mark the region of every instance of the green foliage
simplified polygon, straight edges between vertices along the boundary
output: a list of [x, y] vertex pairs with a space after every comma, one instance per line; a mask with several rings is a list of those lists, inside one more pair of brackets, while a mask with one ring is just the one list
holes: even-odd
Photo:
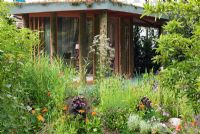
[[[160, 3], [157, 7], [145, 6], [147, 13], [154, 13], [162, 11], [162, 13], [169, 15], [171, 20], [164, 28], [166, 35], [162, 35], [158, 41], [159, 45], [156, 51], [160, 54], [154, 58], [156, 61], [166, 66], [166, 70], [160, 72], [158, 78], [150, 74], [145, 74], [140, 82], [137, 85], [130, 80], [126, 80], [119, 76], [111, 76], [105, 79], [106, 71], [111, 72], [110, 67], [112, 61], [113, 51], [106, 37], [97, 37], [94, 41], [94, 50], [98, 52], [98, 64], [100, 71], [100, 76], [94, 86], [83, 86], [79, 87], [74, 81], [76, 73], [74, 69], [63, 65], [62, 61], [58, 59], [50, 60], [49, 57], [39, 56], [41, 57], [32, 61], [31, 56], [32, 46], [38, 43], [38, 38], [36, 34], [27, 29], [18, 29], [12, 24], [13, 20], [9, 19], [8, 8], [10, 5], [3, 2], [0, 3], [0, 94], [0, 133], [64, 133], [68, 134], [85, 133], [100, 134], [98, 133], [113, 132], [126, 134], [133, 133], [165, 133], [161, 126], [160, 121], [166, 121], [169, 117], [180, 116], [185, 120], [193, 120], [194, 110], [197, 114], [199, 110], [200, 76], [200, 61], [199, 48], [200, 26], [198, 22], [199, 9], [200, 5], [198, 1], [190, 0], [187, 5], [183, 2], [172, 2]], [[87, 116], [84, 120], [80, 117], [70, 115], [65, 102], [67, 98], [78, 94], [84, 95], [91, 105], [90, 109], [91, 111], [87, 111]], [[151, 100], [151, 109], [145, 108], [138, 109], [141, 99], [145, 96]], [[95, 48], [99, 46], [107, 48]], [[168, 116], [164, 115], [168, 112]], [[192, 131], [188, 129], [186, 132]], [[154, 85], [157, 81], [157, 86]], [[96, 112], [91, 113], [92, 110]]]
[[158, 47], [156, 51], [159, 54], [153, 59], [157, 62], [161, 63], [166, 69], [160, 73], [159, 79], [161, 86], [165, 90], [170, 90], [174, 91], [174, 100], [187, 96], [188, 100], [188, 105], [192, 105], [196, 113], [199, 113], [200, 105], [199, 101], [200, 99], [200, 92], [198, 91], [197, 82], [200, 72], [200, 55], [199, 51], [200, 47], [199, 41], [200, 29], [199, 21], [200, 11], [200, 2], [195, 0], [183, 1], [182, 0], [177, 2], [173, 0], [171, 0], [163, 3], [159, 2], [158, 5], [153, 6], [149, 5], [150, 4], [145, 5], [145, 11], [144, 15], [151, 14], [155, 14], [160, 17], [162, 16], [166, 17], [166, 16], [170, 19], [163, 28], [165, 34], [161, 35], [158, 41]]
[[112, 108], [108, 109], [104, 111], [103, 112], [101, 119], [103, 124], [104, 124], [105, 128], [106, 128], [110, 131], [116, 131], [120, 133], [126, 133], [128, 132], [127, 123], [127, 119], [130, 112], [129, 109], [119, 109], [121, 108], [115, 109], [110, 109]]
[[[137, 85], [133, 85], [132, 82], [126, 80], [122, 78], [117, 76], [113, 76], [106, 79], [103, 79], [101, 83], [100, 84], [100, 97], [101, 101], [100, 105], [100, 109], [102, 113], [102, 121], [105, 126], [109, 129], [113, 131], [115, 130], [124, 133], [130, 133], [127, 127], [127, 119], [129, 115], [133, 112], [137, 114], [142, 118], [145, 120], [151, 119], [152, 117], [163, 118], [161, 113], [155, 111], [160, 103], [160, 96], [159, 92], [156, 92], [152, 90], [153, 80], [152, 78], [148, 76], [144, 76], [143, 80], [144, 81]], [[145, 96], [147, 96], [153, 103], [153, 109], [148, 111], [149, 110], [145, 110], [139, 111], [137, 109], [137, 105], [138, 107], [140, 100]], [[170, 105], [172, 104], [168, 104], [166, 105]]]
[[[74, 70], [68, 67], [64, 67], [60, 61], [55, 59], [50, 65], [50, 59], [47, 57], [39, 57], [41, 58], [35, 61], [30, 60], [30, 61], [26, 63], [21, 67], [22, 69], [18, 82], [15, 87], [16, 88], [12, 92], [7, 90], [3, 92], [1, 100], [3, 105], [1, 110], [5, 113], [1, 118], [3, 120], [1, 128], [3, 132], [18, 132], [23, 133], [36, 132], [44, 126], [44, 122], [51, 122], [58, 118], [61, 115], [64, 104], [64, 100], [70, 95], [68, 91], [73, 89], [71, 87], [73, 83], [74, 74]], [[44, 120], [42, 122], [37, 118], [40, 114]], [[48, 112], [42, 112], [46, 108]], [[34, 109], [35, 113], [31, 114]]]
[[127, 124], [128, 124], [128, 129], [132, 131], [139, 131], [140, 121], [142, 120], [140, 116], [136, 115], [133, 115], [133, 114], [129, 116]]
[[101, 105], [103, 110], [109, 109], [112, 108], [127, 108], [131, 107], [132, 100], [133, 100], [132, 96], [131, 85], [129, 84], [132, 84], [127, 82], [127, 81], [120, 77], [113, 76], [103, 80], [100, 84], [100, 89]]
[[128, 118], [127, 125], [128, 123], [128, 129], [132, 132], [137, 132], [143, 134], [151, 133], [154, 134], [158, 133], [160, 134], [171, 133], [171, 131], [166, 128], [163, 127], [159, 121], [151, 120], [147, 120], [147, 121], [142, 119], [141, 117], [135, 114], [131, 114]]
[[[29, 103], [40, 106], [49, 105], [51, 105], [48, 103], [53, 103], [53, 105], [57, 105], [59, 106], [68, 95], [66, 93], [66, 89], [70, 90], [70, 85], [73, 81], [73, 76], [76, 72], [74, 70], [68, 67], [64, 67], [61, 61], [59, 60], [54, 59], [54, 60], [50, 65], [50, 60], [48, 57], [44, 57], [44, 58], [37, 59], [39, 60], [33, 62], [29, 62], [24, 66], [23, 71], [23, 76], [21, 84], [24, 90], [23, 92], [27, 92], [28, 94], [27, 93], [28, 98], [26, 99], [33, 101]], [[48, 93], [49, 92], [51, 96], [49, 98]]]
[[76, 133], [85, 134], [89, 133], [96, 134], [101, 134], [102, 132], [102, 128], [100, 119], [98, 115], [93, 116], [88, 114], [87, 116], [87, 120], [81, 120], [79, 116], [75, 117], [71, 115], [62, 114], [55, 120], [49, 124], [44, 127], [41, 132], [43, 133], [47, 133], [70, 134], [78, 134]]
[[14, 20], [10, 19], [9, 8], [13, 5], [0, 1], [0, 58], [0, 104], [1, 102], [0, 109], [0, 116], [1, 121], [0, 126], [0, 133], [27, 133], [30, 131], [29, 127], [31, 118], [27, 112], [27, 108], [20, 97], [24, 93], [22, 93], [20, 85], [22, 69], [26, 61], [30, 58], [31, 54], [31, 49], [33, 45], [37, 42], [37, 38], [36, 34], [31, 31], [27, 29], [19, 29], [13, 24]]

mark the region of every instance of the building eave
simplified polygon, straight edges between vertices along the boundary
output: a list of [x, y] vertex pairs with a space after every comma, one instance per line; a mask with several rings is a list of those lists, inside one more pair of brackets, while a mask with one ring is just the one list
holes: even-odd
[[58, 2], [40, 3], [16, 3], [14, 8], [11, 9], [11, 14], [21, 14], [32, 13], [51, 12], [67, 11], [71, 11], [90, 10], [108, 10], [124, 12], [136, 14], [142, 14], [143, 12], [143, 8], [132, 5], [128, 5], [119, 3], [115, 3], [110, 1], [106, 1], [104, 2], [95, 2], [91, 4], [87, 3], [76, 3], [62, 2]]

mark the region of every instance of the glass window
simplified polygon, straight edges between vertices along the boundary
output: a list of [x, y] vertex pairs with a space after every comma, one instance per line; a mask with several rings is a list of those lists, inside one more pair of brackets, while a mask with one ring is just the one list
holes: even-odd
[[30, 29], [31, 29], [38, 32], [39, 34], [40, 43], [36, 45], [33, 49], [34, 53], [33, 54], [34, 57], [39, 55], [43, 53], [42, 52], [46, 51], [48, 55], [49, 53], [50, 55], [50, 18], [48, 17], [30, 17]]
[[50, 54], [50, 18], [46, 17], [44, 19], [44, 38], [45, 50], [47, 54]]
[[76, 44], [78, 44], [79, 23], [78, 18], [72, 17], [58, 17], [58, 36], [58, 55], [63, 58], [64, 62], [69, 64], [69, 63], [73, 62], [77, 62], [74, 60], [78, 60], [75, 58], [77, 57], [76, 54], [77, 54], [75, 50]]

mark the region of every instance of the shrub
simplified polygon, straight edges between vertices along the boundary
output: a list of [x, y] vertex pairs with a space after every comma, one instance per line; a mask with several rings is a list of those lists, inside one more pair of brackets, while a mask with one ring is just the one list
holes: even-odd
[[115, 133], [115, 131], [121, 133], [126, 133], [128, 131], [127, 124], [127, 120], [129, 113], [130, 113], [128, 109], [113, 108], [109, 108], [111, 109], [104, 110], [101, 116], [101, 119], [105, 129], [107, 129], [112, 132], [114, 131]]
[[139, 115], [137, 115], [133, 114], [129, 116], [127, 124], [129, 129], [129, 130], [134, 131], [139, 131], [140, 123], [142, 119]]
[[142, 134], [146, 134], [150, 132], [151, 128], [151, 124], [143, 120], [142, 119], [139, 123], [140, 129], [140, 133]]
[[199, 1], [192, 0], [190, 1], [173, 1], [159, 2], [155, 5], [146, 4], [144, 15], [150, 14], [154, 14], [158, 16], [169, 16], [169, 20], [163, 28], [165, 34], [162, 34], [158, 40], [158, 47], [155, 51], [159, 54], [154, 58], [155, 62], [161, 63], [165, 68], [161, 73], [159, 78], [162, 88], [170, 90], [174, 92], [174, 100], [181, 98], [186, 96], [188, 98], [187, 103], [192, 106], [196, 114], [198, 114], [200, 109], [200, 102], [199, 104], [200, 93], [198, 89], [197, 82], [200, 72], [200, 55], [199, 51], [200, 47], [199, 40], [200, 31], [199, 18], [200, 12], [199, 8], [193, 8], [198, 6], [200, 3]]
[[33, 32], [27, 29], [18, 29], [14, 24], [13, 26], [14, 21], [10, 18], [9, 10], [11, 5], [0, 0], [0, 45], [0, 101], [0, 121], [1, 119], [0, 126], [0, 133], [26, 133], [30, 132], [30, 127], [31, 125], [29, 120], [31, 120], [30, 114], [27, 109], [30, 109], [24, 105], [23, 101], [21, 97], [23, 93], [21, 90], [20, 82], [22, 75], [22, 69], [24, 65], [29, 59], [31, 55], [31, 50], [32, 46], [38, 42], [38, 36]]

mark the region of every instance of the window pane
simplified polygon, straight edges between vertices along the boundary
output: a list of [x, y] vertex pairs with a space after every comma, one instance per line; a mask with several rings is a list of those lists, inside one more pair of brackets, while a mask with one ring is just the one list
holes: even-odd
[[78, 60], [74, 58], [76, 57], [75, 48], [76, 44], [78, 44], [78, 25], [78, 18], [70, 17], [58, 17], [58, 52], [59, 56], [63, 58], [65, 63], [75, 62], [75, 60]]
[[50, 18], [49, 17], [45, 17], [44, 20], [44, 37], [45, 43], [44, 41], [45, 45], [45, 49], [46, 53], [50, 55]]

